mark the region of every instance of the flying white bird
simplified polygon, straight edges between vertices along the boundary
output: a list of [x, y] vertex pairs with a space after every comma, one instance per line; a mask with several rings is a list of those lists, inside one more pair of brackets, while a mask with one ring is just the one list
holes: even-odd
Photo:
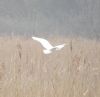
[[51, 51], [55, 49], [56, 50], [60, 50], [67, 44], [56, 45], [58, 46], [53, 46], [46, 40], [42, 38], [34, 37], [32, 37], [32, 39], [37, 41], [41, 43], [41, 44], [45, 49], [43, 51], [44, 54], [49, 54], [53, 52]]

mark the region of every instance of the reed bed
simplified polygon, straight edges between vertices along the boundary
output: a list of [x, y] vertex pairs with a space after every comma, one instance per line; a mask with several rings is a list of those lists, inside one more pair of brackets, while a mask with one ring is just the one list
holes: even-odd
[[42, 48], [40, 44], [35, 41], [31, 39], [21, 38], [16, 37], [12, 38], [6, 37], [0, 37], [0, 97], [100, 97], [100, 42], [95, 40], [84, 39], [80, 38], [65, 38], [59, 37], [55, 38], [51, 38], [47, 39], [50, 40], [52, 44], [56, 44], [62, 43], [64, 42], [70, 44], [66, 46], [60, 51], [54, 51], [52, 54], [48, 55], [44, 55], [42, 52]]

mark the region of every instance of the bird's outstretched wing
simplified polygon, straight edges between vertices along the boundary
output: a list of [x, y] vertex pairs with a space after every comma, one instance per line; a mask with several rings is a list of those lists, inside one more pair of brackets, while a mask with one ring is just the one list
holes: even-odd
[[66, 44], [63, 44], [55, 46], [56, 50], [59, 50], [63, 48]]
[[42, 46], [46, 49], [52, 49], [53, 47], [48, 41], [42, 38], [34, 37], [32, 37], [32, 39], [37, 41], [41, 43]]

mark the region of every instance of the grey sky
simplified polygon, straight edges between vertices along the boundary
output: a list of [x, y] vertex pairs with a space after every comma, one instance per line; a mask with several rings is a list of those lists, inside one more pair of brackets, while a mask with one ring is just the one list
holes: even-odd
[[88, 36], [92, 36], [92, 37], [100, 35], [100, 9], [100, 0], [0, 0], [0, 33], [3, 34], [9, 34], [12, 32], [14, 32], [16, 34], [28, 35], [37, 34], [54, 34], [54, 33], [67, 35], [71, 35], [71, 34], [75, 35]]

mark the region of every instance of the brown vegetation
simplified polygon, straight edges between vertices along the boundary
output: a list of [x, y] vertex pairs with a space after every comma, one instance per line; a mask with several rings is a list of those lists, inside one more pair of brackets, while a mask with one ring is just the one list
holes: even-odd
[[31, 39], [17, 38], [0, 38], [0, 97], [100, 97], [100, 43], [94, 40], [89, 40], [78, 38], [79, 39], [70, 38], [64, 39], [61, 38], [53, 39], [52, 42], [54, 44], [66, 42], [67, 43], [71, 44], [67, 46], [60, 51], [56, 51], [53, 53], [49, 55], [44, 55], [42, 52], [41, 45]]

